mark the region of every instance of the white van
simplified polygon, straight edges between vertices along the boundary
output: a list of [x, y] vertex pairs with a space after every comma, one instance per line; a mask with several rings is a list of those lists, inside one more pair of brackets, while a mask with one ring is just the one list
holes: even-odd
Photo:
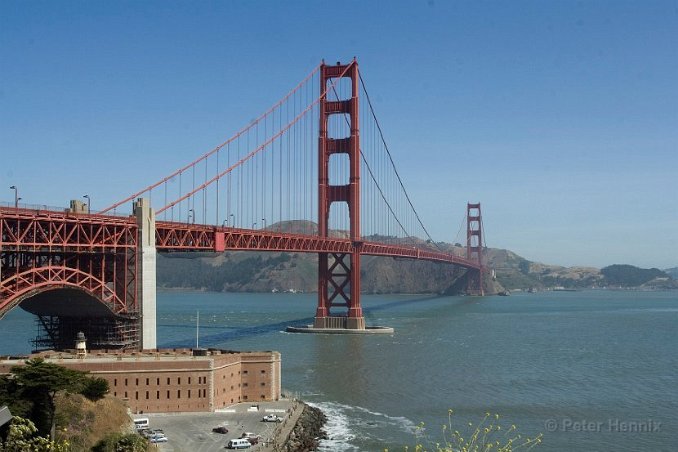
[[250, 448], [251, 444], [248, 439], [244, 438], [239, 438], [241, 439], [233, 439], [228, 441], [227, 448], [232, 449], [241, 449]]
[[135, 418], [134, 421], [134, 425], [136, 430], [141, 430], [149, 428], [149, 419], [146, 417], [142, 418]]

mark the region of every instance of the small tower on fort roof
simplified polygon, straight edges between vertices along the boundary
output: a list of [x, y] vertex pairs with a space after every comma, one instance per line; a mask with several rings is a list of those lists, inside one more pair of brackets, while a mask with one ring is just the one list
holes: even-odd
[[76, 356], [80, 358], [84, 358], [85, 357], [87, 353], [86, 346], [86, 338], [83, 332], [81, 331], [77, 333], [75, 342]]

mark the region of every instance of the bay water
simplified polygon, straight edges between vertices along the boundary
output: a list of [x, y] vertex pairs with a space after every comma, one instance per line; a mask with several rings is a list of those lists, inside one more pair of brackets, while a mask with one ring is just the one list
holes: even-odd
[[[239, 350], [279, 350], [282, 354], [282, 390], [320, 408], [327, 414], [329, 440], [323, 441], [323, 451], [397, 451], [418, 443], [430, 448], [443, 440], [443, 425], [448, 423], [466, 439], [487, 414], [503, 429], [492, 438], [504, 441], [516, 432], [505, 433], [513, 424], [523, 437], [543, 434], [543, 443], [535, 450], [556, 451], [603, 451], [678, 450], [678, 292], [597, 291], [526, 293], [503, 297], [432, 297], [412, 295], [362, 296], [367, 324], [394, 327], [394, 335], [325, 335], [285, 333], [285, 326], [311, 324], [316, 304], [316, 294], [252, 294], [185, 292], [159, 292], [158, 297], [158, 344], [162, 347], [196, 346], [196, 312], [200, 312], [199, 346]], [[30, 341], [36, 333], [34, 317], [17, 308], [0, 321], [0, 355], [30, 353]]]

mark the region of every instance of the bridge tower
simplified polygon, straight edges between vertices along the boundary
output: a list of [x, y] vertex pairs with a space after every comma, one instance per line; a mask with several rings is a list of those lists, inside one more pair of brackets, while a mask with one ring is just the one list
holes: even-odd
[[483, 255], [482, 224], [481, 203], [467, 203], [467, 236], [466, 257], [467, 259], [478, 263], [478, 270], [469, 270], [467, 280], [467, 293], [474, 295], [484, 295], [483, 284]]
[[141, 315], [141, 349], [157, 349], [156, 308], [156, 245], [155, 241], [156, 231], [155, 215], [148, 198], [140, 198], [133, 204], [133, 211], [136, 218], [137, 232], [137, 273], [136, 277], [138, 280], [137, 284], [136, 303]]
[[[359, 77], [357, 60], [345, 65], [320, 65], [320, 86], [321, 98], [319, 106], [320, 114], [318, 153], [319, 157], [319, 171], [318, 222], [319, 236], [325, 238], [329, 236], [329, 219], [331, 203], [345, 202], [348, 207], [352, 251], [348, 253], [319, 253], [318, 303], [314, 324], [314, 328], [332, 328], [365, 329], [365, 323], [360, 302], [360, 258], [362, 242], [360, 230], [360, 155], [359, 132]], [[329, 175], [330, 157], [334, 154], [344, 154], [348, 156], [349, 174], [349, 183], [344, 185], [330, 185]], [[327, 99], [328, 81], [335, 78], [349, 78], [351, 82], [351, 98], [333, 101]], [[344, 115], [350, 123], [350, 136], [338, 138], [328, 136], [328, 123], [331, 115]], [[348, 308], [345, 315], [333, 316], [332, 308], [337, 307]]]

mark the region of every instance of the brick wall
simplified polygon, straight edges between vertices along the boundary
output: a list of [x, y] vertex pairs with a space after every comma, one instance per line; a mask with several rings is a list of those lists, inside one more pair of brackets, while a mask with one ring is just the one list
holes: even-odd
[[[212, 411], [243, 401], [263, 401], [278, 400], [280, 396], [280, 380], [281, 360], [279, 352], [233, 352], [210, 350], [207, 356], [192, 356], [191, 352], [186, 350], [160, 351], [113, 354], [92, 352], [83, 360], [72, 355], [53, 353], [32, 356], [43, 356], [49, 362], [84, 371], [108, 381], [110, 394], [125, 401], [133, 412], [169, 412]], [[0, 360], [0, 373], [8, 373], [12, 366], [22, 364], [23, 360]]]

